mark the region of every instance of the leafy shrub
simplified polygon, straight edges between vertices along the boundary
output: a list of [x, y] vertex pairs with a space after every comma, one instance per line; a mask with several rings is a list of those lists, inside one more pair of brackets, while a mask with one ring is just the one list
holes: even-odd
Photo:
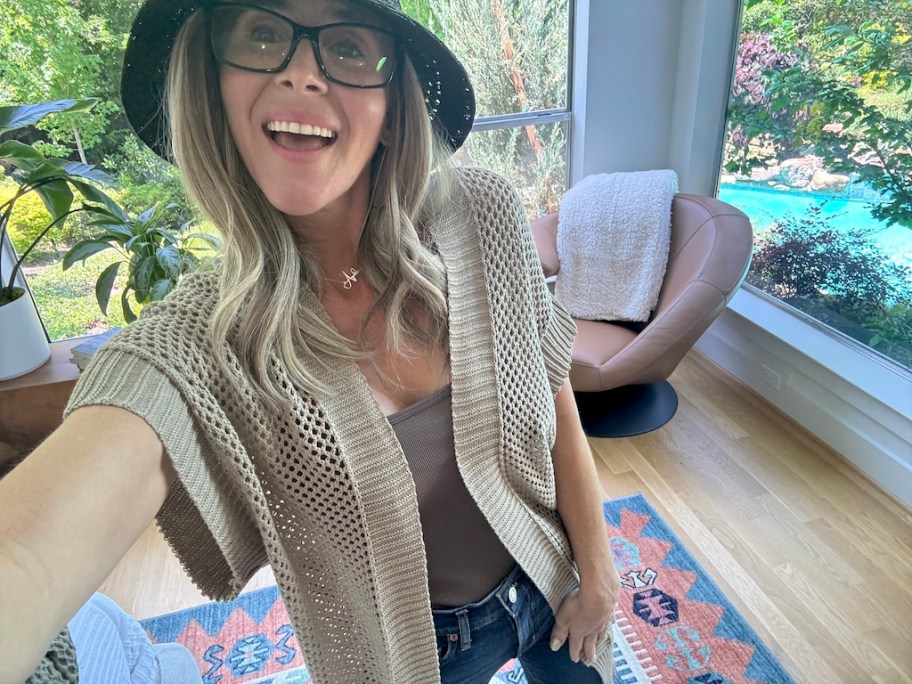
[[873, 334], [867, 343], [873, 348], [895, 360], [908, 368], [912, 368], [912, 306], [907, 302], [902, 302], [891, 307], [882, 315], [865, 322], [864, 327]]
[[912, 364], [912, 292], [912, 268], [897, 264], [871, 240], [875, 229], [860, 228], [847, 233], [833, 228], [818, 206], [812, 206], [803, 216], [789, 215], [756, 237], [753, 261], [747, 280], [751, 284], [906, 365]]
[[790, 215], [776, 222], [757, 239], [749, 282], [782, 298], [801, 296], [814, 298], [827, 293], [845, 300], [845, 304], [854, 307], [864, 307], [872, 303], [886, 303], [908, 298], [909, 294], [902, 284], [909, 281], [910, 269], [895, 263], [871, 240], [876, 229], [857, 228], [849, 233], [833, 228], [818, 205], [809, 208], [803, 216]]
[[138, 214], [157, 204], [162, 206], [177, 205], [186, 216], [191, 214], [190, 205], [183, 188], [180, 172], [173, 166], [165, 162], [137, 141], [136, 136], [129, 136], [123, 143], [118, 152], [107, 156], [105, 160], [106, 167], [116, 171], [116, 180], [119, 190], [113, 193], [117, 200], [128, 212]]
[[[28, 194], [21, 197], [16, 203], [10, 217], [8, 226], [9, 236], [12, 243], [18, 254], [23, 254], [39, 237], [48, 224], [53, 220], [40, 197], [36, 194]], [[9, 179], [4, 179], [0, 184], [0, 205], [4, 205], [12, 199], [18, 190], [18, 184]], [[47, 240], [53, 244], [55, 236], [47, 235]]]
[[155, 205], [178, 207], [181, 214], [190, 215], [190, 204], [184, 192], [179, 175], [175, 168], [174, 179], [166, 177], [163, 182], [150, 182], [139, 184], [133, 184], [128, 178], [122, 177], [117, 178], [119, 189], [112, 192], [111, 196], [126, 210], [132, 214], [138, 214]]

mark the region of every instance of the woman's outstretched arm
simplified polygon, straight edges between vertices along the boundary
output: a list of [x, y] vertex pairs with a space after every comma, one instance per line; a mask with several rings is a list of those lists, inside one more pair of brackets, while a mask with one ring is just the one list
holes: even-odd
[[552, 649], [557, 650], [568, 638], [570, 658], [575, 661], [581, 658], [590, 663], [594, 660], [596, 643], [609, 627], [620, 584], [613, 562], [602, 513], [603, 491], [599, 483], [591, 452], [581, 425], [571, 386], [568, 379], [556, 395], [557, 434], [552, 453], [557, 493], [557, 508], [569, 538], [580, 576], [580, 591], [566, 598], [558, 611], [552, 635]]
[[156, 515], [175, 476], [158, 437], [144, 420], [123, 409], [106, 406], [88, 406], [74, 411], [56, 431], [0, 483], [0, 679], [0, 683], [20, 683], [33, 671], [48, 645], [107, 576]]

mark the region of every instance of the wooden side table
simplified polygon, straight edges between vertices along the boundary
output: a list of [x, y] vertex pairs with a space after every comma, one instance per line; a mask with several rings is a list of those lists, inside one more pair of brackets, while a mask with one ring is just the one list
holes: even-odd
[[0, 472], [8, 461], [17, 460], [31, 451], [61, 423], [63, 411], [80, 372], [76, 365], [70, 362], [71, 349], [86, 338], [75, 338], [52, 343], [50, 359], [39, 368], [25, 375], [6, 381], [0, 381]]

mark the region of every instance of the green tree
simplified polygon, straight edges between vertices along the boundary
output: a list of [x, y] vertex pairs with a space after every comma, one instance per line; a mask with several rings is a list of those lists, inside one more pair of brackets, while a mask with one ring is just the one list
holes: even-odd
[[111, 156], [119, 153], [127, 141], [136, 139], [119, 104], [121, 66], [130, 26], [143, 0], [119, 0], [115, 3], [108, 0], [78, 0], [79, 13], [88, 21], [100, 23], [111, 38], [101, 42], [97, 41], [89, 47], [100, 61], [101, 65], [92, 94], [111, 104], [111, 113], [105, 133], [93, 147], [98, 161], [119, 174], [124, 168], [119, 164], [112, 164]]
[[92, 112], [80, 118], [78, 129], [67, 115], [40, 122], [41, 131], [27, 131], [28, 142], [36, 142], [42, 131], [47, 138], [36, 146], [54, 156], [92, 161], [112, 171], [116, 176], [121, 201], [130, 211], [140, 212], [156, 203], [190, 206], [181, 188], [179, 173], [136, 141], [119, 103], [120, 69], [129, 29], [142, 0], [125, 0], [114, 3], [102, 0], [8, 0], [0, 8], [0, 54], [9, 55], [0, 65], [0, 101], [32, 102], [90, 95], [101, 100]]
[[[96, 15], [82, 15], [78, 4], [64, 0], [6, 0], [0, 7], [0, 53], [5, 57], [0, 64], [0, 102], [40, 102], [107, 94], [97, 86], [107, 66], [102, 55], [124, 39], [109, 32], [103, 17]], [[76, 152], [85, 163], [87, 151], [99, 143], [111, 117], [117, 110], [117, 105], [105, 98], [88, 116], [77, 119], [65, 115], [41, 122], [39, 126], [48, 136], [50, 144], [44, 146], [45, 152], [65, 158]]]
[[410, 16], [416, 19], [423, 25], [439, 35], [439, 27], [435, 22], [430, 0], [402, 0], [401, 5], [403, 10]]
[[[876, 219], [912, 227], [912, 0], [750, 0], [746, 9], [740, 59], [736, 74], [726, 166], [740, 171], [763, 162], [765, 154], [781, 160], [798, 148], [815, 153], [830, 171], [850, 175], [884, 194], [887, 202], [871, 206]], [[745, 50], [756, 50], [757, 41], [769, 41], [768, 57], [774, 50], [781, 58], [764, 60], [761, 68], [750, 74], [750, 59], [745, 59]]]

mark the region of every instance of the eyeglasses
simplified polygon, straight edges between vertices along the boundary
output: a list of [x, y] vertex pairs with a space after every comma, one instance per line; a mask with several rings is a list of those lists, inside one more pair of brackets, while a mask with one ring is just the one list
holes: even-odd
[[233, 67], [254, 72], [271, 73], [283, 71], [290, 62], [301, 39], [307, 37], [313, 48], [315, 57], [323, 75], [328, 80], [342, 85], [359, 88], [377, 88], [385, 86], [391, 81], [397, 61], [398, 48], [395, 36], [374, 26], [357, 23], [336, 23], [313, 27], [302, 26], [275, 12], [249, 5], [225, 3], [212, 6], [208, 13], [208, 26], [213, 53], [217, 60]]

